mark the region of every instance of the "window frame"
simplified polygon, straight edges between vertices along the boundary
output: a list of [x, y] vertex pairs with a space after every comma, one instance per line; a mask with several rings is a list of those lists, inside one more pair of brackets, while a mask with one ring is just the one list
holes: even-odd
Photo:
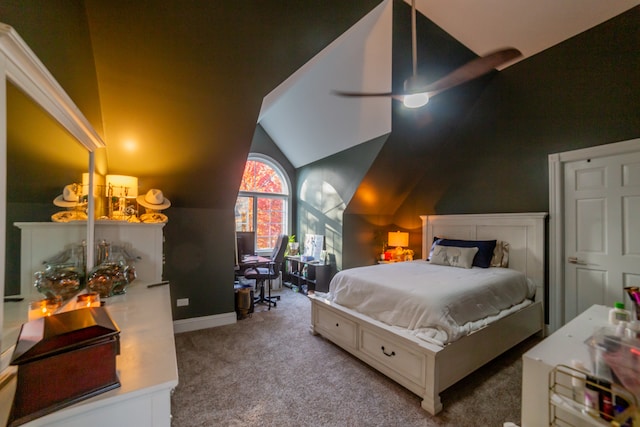
[[[264, 163], [279, 173], [283, 184], [283, 189], [287, 193], [271, 193], [247, 191], [239, 191], [236, 200], [236, 207], [238, 198], [243, 197], [252, 198], [253, 206], [253, 210], [252, 227], [255, 232], [257, 229], [257, 201], [259, 197], [280, 199], [285, 202], [286, 214], [286, 223], [283, 228], [287, 235], [291, 235], [292, 223], [292, 191], [291, 182], [285, 169], [274, 159], [269, 156], [259, 153], [250, 153], [245, 164], [246, 169], [246, 162], [253, 161]], [[257, 246], [257, 242], [254, 242], [256, 246], [256, 253], [261, 255], [270, 254], [274, 248], [258, 250]]]

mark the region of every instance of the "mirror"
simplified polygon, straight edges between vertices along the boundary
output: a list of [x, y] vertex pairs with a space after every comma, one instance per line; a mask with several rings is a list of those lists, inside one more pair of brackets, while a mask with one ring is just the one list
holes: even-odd
[[88, 150], [82, 145], [11, 82], [6, 82], [7, 150], [6, 238], [5, 284], [4, 297], [11, 297], [4, 303], [3, 332], [0, 351], [5, 351], [15, 343], [20, 325], [27, 320], [27, 305], [29, 301], [44, 297], [33, 290], [31, 294], [21, 291], [21, 275], [20, 266], [21, 230], [13, 225], [17, 222], [51, 222], [51, 215], [67, 209], [54, 206], [53, 199], [62, 192], [64, 185], [81, 182], [82, 173], [88, 170]]
[[[8, 173], [0, 178], [0, 240], [5, 240], [5, 245], [0, 246], [0, 290], [3, 295], [17, 292], [14, 280], [19, 280], [20, 256], [14, 253], [20, 246], [20, 231], [12, 225], [17, 221], [50, 221], [51, 215], [60, 210], [52, 202], [66, 184], [76, 182], [83, 172], [89, 172], [89, 176], [93, 178], [94, 166], [94, 150], [105, 146], [102, 140], [65, 92], [11, 26], [0, 23], [0, 73], [6, 81], [0, 87], [0, 170], [5, 169]], [[8, 350], [16, 341], [5, 340], [5, 314], [10, 315], [9, 302], [0, 305], [0, 328], [3, 332], [0, 371], [7, 366], [10, 356]], [[94, 225], [94, 201], [90, 194], [88, 205], [88, 219], [86, 224], [87, 260], [93, 259]], [[6, 276], [12, 283], [5, 283]], [[17, 279], [15, 275], [16, 267], [18, 271]]]

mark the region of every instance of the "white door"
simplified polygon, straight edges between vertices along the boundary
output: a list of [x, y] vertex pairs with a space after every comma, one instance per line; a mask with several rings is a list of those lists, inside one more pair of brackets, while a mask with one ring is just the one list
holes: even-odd
[[628, 308], [631, 303], [623, 288], [627, 286], [640, 286], [640, 152], [576, 161], [566, 163], [564, 168], [565, 290], [565, 322], [569, 321], [593, 304], [613, 305], [616, 301], [624, 302]]

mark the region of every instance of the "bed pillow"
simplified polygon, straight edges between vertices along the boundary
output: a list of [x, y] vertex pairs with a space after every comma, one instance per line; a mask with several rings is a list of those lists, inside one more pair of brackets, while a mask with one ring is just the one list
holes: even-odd
[[509, 243], [502, 241], [497, 241], [496, 244], [490, 266], [493, 267], [498, 267], [507, 268], [509, 264]]
[[491, 261], [493, 257], [497, 240], [463, 240], [453, 239], [439, 238], [433, 243], [443, 246], [449, 246], [469, 248], [474, 247], [479, 248], [473, 262], [473, 266], [477, 266], [483, 268], [487, 268], [491, 266]]
[[436, 244], [429, 262], [433, 264], [465, 268], [472, 268], [473, 264], [473, 260], [478, 251], [478, 247], [469, 247], [471, 248], [448, 246], [444, 246]]

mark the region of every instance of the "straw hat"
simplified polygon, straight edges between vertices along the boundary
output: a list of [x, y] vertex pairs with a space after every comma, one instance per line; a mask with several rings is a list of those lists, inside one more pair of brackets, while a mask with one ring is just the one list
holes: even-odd
[[64, 187], [62, 194], [56, 197], [53, 201], [54, 205], [61, 207], [73, 207], [77, 206], [81, 204], [80, 199], [80, 194], [79, 190], [80, 186], [76, 184], [69, 184]]
[[167, 208], [171, 206], [170, 201], [164, 197], [162, 191], [158, 189], [151, 189], [144, 195], [139, 195], [137, 198], [138, 203], [146, 208], [154, 210], [162, 210]]

